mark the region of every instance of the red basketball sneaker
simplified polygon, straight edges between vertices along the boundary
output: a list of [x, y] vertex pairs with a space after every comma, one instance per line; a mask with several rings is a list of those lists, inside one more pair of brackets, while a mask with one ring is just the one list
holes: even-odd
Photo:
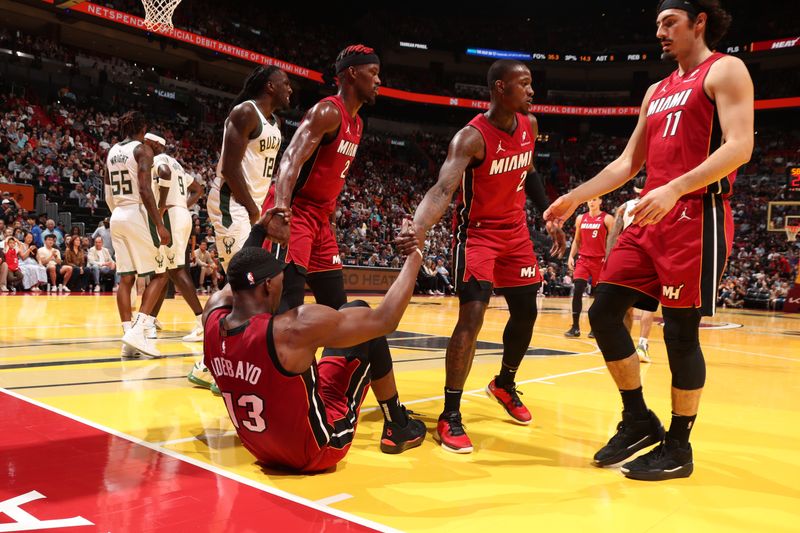
[[471, 442], [465, 431], [464, 427], [461, 421], [461, 416], [458, 411], [443, 413], [440, 415], [437, 426], [437, 432], [434, 437], [440, 443], [442, 448], [450, 452], [464, 454], [473, 452], [473, 447]]
[[532, 416], [528, 409], [524, 406], [519, 397], [520, 391], [517, 390], [514, 384], [504, 387], [497, 387], [495, 384], [495, 378], [487, 385], [486, 392], [489, 397], [497, 400], [504, 408], [509, 415], [518, 423], [525, 425], [531, 424]]

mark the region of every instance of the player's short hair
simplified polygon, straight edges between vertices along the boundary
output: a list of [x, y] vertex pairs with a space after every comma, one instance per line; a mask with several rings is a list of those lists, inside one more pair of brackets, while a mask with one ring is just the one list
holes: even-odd
[[132, 110], [122, 115], [119, 120], [119, 128], [122, 135], [126, 137], [130, 137], [138, 133], [144, 129], [146, 125], [146, 120], [143, 114], [138, 111]]
[[519, 67], [527, 68], [525, 64], [517, 60], [505, 59], [501, 59], [494, 62], [490, 67], [487, 74], [487, 83], [490, 90], [493, 89], [496, 81], [503, 80], [509, 72]]
[[[706, 28], [704, 37], [706, 45], [713, 51], [726, 34], [732, 21], [732, 17], [729, 12], [722, 8], [719, 0], [689, 0], [695, 13], [691, 11], [687, 11], [688, 18], [693, 25], [699, 13], [706, 13], [707, 17]], [[659, 0], [657, 12], [662, 11], [662, 6], [668, 0]]]

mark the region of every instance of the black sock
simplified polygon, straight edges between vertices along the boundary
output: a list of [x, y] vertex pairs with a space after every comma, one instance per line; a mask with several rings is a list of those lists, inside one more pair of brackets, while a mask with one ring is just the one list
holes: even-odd
[[572, 327], [575, 329], [580, 329], [579, 326], [579, 319], [580, 315], [579, 311], [578, 313], [573, 312], [572, 315], [572, 322], [573, 320]]
[[688, 447], [690, 433], [697, 415], [687, 416], [677, 415], [673, 413], [668, 435], [672, 439], [678, 440], [682, 448]]
[[500, 373], [495, 377], [495, 385], [498, 387], [504, 387], [510, 384], [514, 385], [517, 368], [512, 368], [506, 365], [507, 364], [502, 364]]
[[444, 391], [445, 401], [444, 408], [444, 412], [460, 412], [460, 402], [463, 390], [454, 389], [450, 389], [445, 387]]
[[385, 422], [393, 422], [401, 426], [405, 426], [408, 422], [408, 418], [406, 413], [399, 402], [398, 394], [395, 394], [394, 396], [384, 401], [378, 401], [384, 417]]
[[644, 400], [641, 385], [639, 388], [632, 390], [620, 390], [623, 403], [623, 411], [638, 415], [647, 415], [647, 407]]

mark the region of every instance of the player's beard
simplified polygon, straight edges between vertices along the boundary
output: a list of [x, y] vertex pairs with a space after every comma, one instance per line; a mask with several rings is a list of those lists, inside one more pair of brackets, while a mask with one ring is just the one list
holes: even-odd
[[675, 62], [677, 59], [674, 53], [670, 52], [662, 52], [661, 56], [661, 60], [665, 62]]

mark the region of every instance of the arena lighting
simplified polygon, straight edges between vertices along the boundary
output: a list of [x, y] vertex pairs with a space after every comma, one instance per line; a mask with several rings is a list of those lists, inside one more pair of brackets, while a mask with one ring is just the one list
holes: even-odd
[[[252, 51], [244, 49], [187, 31], [177, 28], [159, 33], [164, 36], [220, 54], [257, 64], [275, 65], [290, 74], [308, 79], [323, 84], [322, 73]], [[490, 106], [488, 101], [411, 92], [387, 87], [381, 87], [381, 97], [434, 105], [467, 108], [477, 110], [486, 110]], [[629, 106], [596, 107], [549, 105], [532, 105], [531, 112], [537, 114], [546, 114], [588, 116], [636, 116], [639, 112], [639, 107]], [[143, 18], [86, 1], [73, 6], [73, 11], [99, 18], [109, 22], [120, 24], [146, 32]], [[755, 110], [800, 107], [800, 97], [755, 101]], [[52, 4], [54, 0], [41, 0], [45, 3]]]
[[423, 43], [418, 43], [403, 41], [399, 41], [399, 47], [410, 48], [425, 50], [428, 50], [428, 45]]

